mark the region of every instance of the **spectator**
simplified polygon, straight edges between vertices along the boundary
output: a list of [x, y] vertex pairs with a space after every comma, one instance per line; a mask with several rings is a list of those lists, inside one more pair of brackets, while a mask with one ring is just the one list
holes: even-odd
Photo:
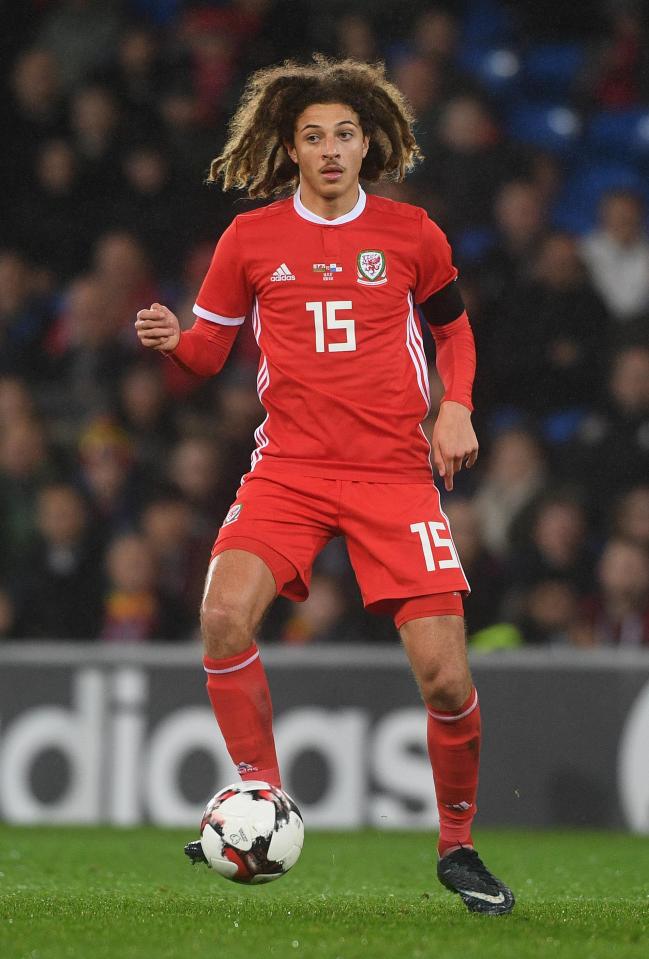
[[54, 56], [45, 49], [34, 47], [22, 52], [15, 61], [10, 82], [12, 97], [7, 106], [6, 126], [11, 132], [1, 156], [0, 166], [9, 181], [18, 184], [24, 179], [24, 170], [32, 170], [36, 151], [41, 139], [63, 135], [65, 127], [64, 106], [60, 74], [60, 65]]
[[[33, 186], [25, 193], [19, 193], [13, 215], [14, 233], [21, 247], [33, 261], [54, 271], [58, 280], [67, 280], [85, 264], [88, 244], [92, 233], [91, 215], [86, 215], [88, 205], [82, 188], [78, 160], [70, 142], [63, 137], [44, 141], [36, 157]], [[70, 229], [71, 222], [75, 222], [75, 230]]]
[[605, 514], [609, 505], [621, 492], [645, 481], [649, 473], [649, 348], [644, 346], [630, 346], [620, 350], [613, 358], [607, 394], [602, 403], [582, 423], [575, 443], [568, 454], [575, 474], [581, 478], [582, 484], [590, 492], [592, 507]]
[[150, 363], [144, 359], [127, 367], [119, 383], [117, 404], [119, 422], [134, 444], [136, 464], [142, 474], [148, 477], [149, 482], [153, 482], [167, 451], [176, 439], [176, 433], [173, 410], [170, 406], [164, 387], [163, 370], [159, 363]]
[[182, 632], [176, 611], [168, 598], [162, 596], [157, 585], [157, 573], [152, 551], [144, 538], [134, 533], [123, 533], [115, 538], [109, 546], [106, 560], [107, 586], [104, 603], [100, 639], [109, 642], [128, 643], [181, 638]]
[[497, 557], [505, 555], [509, 546], [509, 538], [512, 525], [521, 512], [542, 489], [546, 481], [546, 465], [544, 455], [539, 444], [532, 433], [520, 428], [509, 428], [496, 437], [488, 456], [485, 475], [475, 497], [475, 507], [481, 519], [482, 535], [486, 547]]
[[488, 303], [497, 309], [511, 288], [530, 279], [533, 264], [538, 254], [538, 249], [546, 228], [547, 211], [539, 191], [533, 183], [519, 179], [506, 182], [495, 195], [494, 214], [496, 229], [493, 248], [480, 260], [479, 279], [482, 292]]
[[96, 63], [90, 65], [95, 68], [90, 75], [91, 80], [113, 90], [121, 103], [125, 105], [131, 126], [138, 125], [141, 130], [155, 130], [155, 116], [160, 92], [168, 82], [168, 66], [161, 61], [158, 37], [155, 31], [143, 22], [135, 22], [125, 26], [117, 38], [114, 57], [109, 61], [105, 55], [103, 65], [98, 68]]
[[82, 418], [109, 410], [115, 401], [116, 389], [115, 372], [124, 366], [130, 354], [118, 336], [120, 318], [116, 313], [113, 297], [109, 295], [109, 286], [93, 275], [78, 276], [66, 289], [62, 298], [58, 316], [48, 344], [52, 377], [50, 399], [57, 414], [68, 421], [77, 425]]
[[543, 496], [515, 522], [518, 530], [512, 530], [512, 540], [521, 540], [513, 546], [506, 566], [505, 575], [507, 585], [506, 608], [510, 615], [516, 615], [529, 601], [529, 595], [539, 584], [562, 583], [576, 596], [586, 595], [592, 590], [593, 582], [594, 558], [588, 538], [587, 516], [579, 499], [570, 493], [559, 492]]
[[[221, 145], [222, 130], [208, 127], [202, 123], [200, 104], [191, 85], [181, 78], [167, 84], [157, 100], [157, 109], [163, 128], [163, 136], [180, 177], [187, 182], [200, 183], [207, 175], [208, 158], [216, 147], [217, 152]], [[229, 207], [219, 190], [202, 190], [204, 202], [209, 198], [211, 207], [223, 217], [222, 226], [216, 212], [212, 221], [213, 229], [217, 223], [220, 228], [214, 231], [220, 233], [228, 224]]]
[[78, 454], [81, 485], [89, 500], [94, 526], [100, 541], [105, 544], [115, 531], [131, 528], [135, 525], [142, 499], [140, 480], [135, 467], [133, 445], [127, 434], [107, 416], [99, 416], [90, 420], [79, 437]]
[[450, 522], [454, 540], [463, 569], [471, 585], [471, 593], [466, 598], [464, 604], [468, 636], [499, 621], [504, 582], [502, 563], [488, 551], [483, 540], [479, 515], [474, 503], [466, 498], [449, 497], [443, 506]]
[[312, 579], [308, 598], [303, 603], [293, 604], [292, 613], [284, 624], [280, 639], [284, 644], [298, 645], [349, 640], [350, 623], [346, 620], [348, 612], [341, 583], [333, 576], [322, 573], [315, 573]]
[[25, 382], [16, 376], [0, 376], [0, 433], [4, 432], [15, 422], [22, 419], [27, 420], [34, 418], [35, 411], [33, 398]]
[[242, 364], [224, 374], [217, 399], [218, 411], [218, 441], [224, 453], [221, 471], [221, 484], [224, 489], [232, 490], [237, 486], [242, 475], [249, 471], [253, 446], [252, 437], [255, 429], [262, 422], [264, 415], [257, 393], [255, 372], [251, 367]]
[[434, 189], [440, 201], [441, 221], [453, 239], [472, 228], [482, 228], [490, 226], [493, 200], [499, 187], [516, 173], [515, 155], [504, 139], [494, 117], [483, 101], [476, 95], [466, 93], [452, 98], [443, 105], [439, 125], [439, 146], [435, 152], [431, 152], [428, 172]]
[[614, 538], [608, 542], [603, 552], [598, 569], [598, 591], [583, 604], [580, 620], [573, 631], [573, 640], [577, 645], [586, 647], [601, 646], [614, 646], [637, 647], [649, 645], [649, 555], [644, 547], [624, 539]]
[[214, 534], [201, 538], [193, 529], [192, 511], [186, 500], [176, 491], [161, 493], [148, 501], [142, 512], [140, 528], [157, 562], [159, 589], [172, 600], [181, 618], [180, 625], [188, 632], [197, 625], [197, 617], [205, 576], [207, 570]]
[[[444, 105], [444, 83], [442, 69], [432, 58], [419, 54], [410, 53], [400, 58], [395, 64], [393, 70], [395, 82], [413, 108], [418, 122], [418, 139], [424, 156], [430, 156], [439, 150], [439, 125], [440, 115]], [[427, 178], [423, 173], [419, 176], [414, 175], [425, 189]]]
[[593, 283], [613, 317], [620, 323], [626, 323], [638, 318], [649, 311], [649, 239], [644, 226], [645, 206], [641, 196], [629, 191], [616, 191], [606, 194], [600, 203], [600, 225], [594, 232], [584, 238], [581, 245], [581, 251]]
[[622, 498], [617, 505], [616, 514], [615, 533], [621, 538], [629, 540], [649, 549], [649, 485], [641, 485], [630, 489]]
[[137, 341], [132, 328], [132, 318], [141, 302], [155, 302], [160, 294], [160, 287], [154, 275], [147, 251], [139, 238], [129, 231], [119, 229], [102, 233], [98, 238], [92, 251], [93, 271], [95, 277], [110, 294], [110, 310], [114, 315], [122, 340], [132, 351], [136, 351]]
[[121, 112], [116, 98], [110, 90], [95, 83], [78, 89], [71, 100], [69, 121], [75, 148], [82, 165], [82, 174], [87, 183], [94, 185], [93, 193], [97, 199], [96, 210], [102, 221], [112, 206], [116, 191], [120, 189], [119, 166], [119, 155]]
[[18, 252], [10, 251], [0, 251], [0, 372], [25, 376], [33, 380], [44, 374], [44, 364], [43, 343], [50, 321], [49, 303], [37, 292], [34, 270]]
[[456, 63], [459, 35], [459, 26], [457, 20], [448, 10], [438, 6], [426, 6], [415, 19], [411, 33], [413, 45], [417, 53], [432, 59], [442, 67], [446, 73], [452, 74], [457, 71]]
[[67, 90], [72, 90], [100, 62], [106, 62], [112, 55], [118, 37], [119, 21], [116, 11], [101, 0], [64, 0], [56, 4], [52, 11], [48, 6], [48, 14], [41, 27], [39, 39], [44, 48], [50, 51], [59, 61], [62, 79]]
[[101, 556], [92, 538], [86, 506], [78, 491], [67, 483], [43, 486], [38, 496], [36, 525], [38, 537], [22, 569], [20, 590], [21, 598], [21, 633], [27, 638], [78, 640], [95, 638], [98, 632], [102, 584], [101, 571]]
[[14, 639], [19, 635], [19, 630], [14, 601], [10, 591], [0, 582], [0, 639]]
[[535, 259], [532, 278], [510, 288], [500, 301], [501, 322], [494, 333], [491, 359], [496, 372], [500, 402], [530, 413], [548, 414], [569, 408], [590, 406], [602, 374], [602, 347], [605, 340], [607, 316], [603, 306], [590, 284], [578, 254], [577, 242], [566, 234], [551, 234], [542, 241]]
[[[190, 239], [188, 228], [180, 227], [187, 205], [186, 188], [174, 179], [164, 146], [152, 142], [145, 142], [131, 147], [124, 152], [121, 166], [124, 178], [121, 194], [111, 213], [111, 220], [115, 228], [126, 231], [140, 240], [151, 255], [152, 265], [158, 275], [169, 277], [175, 276]], [[194, 223], [191, 230], [195, 237]]]
[[549, 644], [563, 645], [570, 641], [573, 631], [577, 625], [579, 613], [579, 594], [571, 582], [560, 578], [556, 579], [549, 578], [537, 581], [525, 595], [519, 613], [514, 619], [526, 643], [534, 645]]
[[352, 10], [344, 13], [336, 22], [336, 55], [340, 57], [347, 57], [361, 61], [372, 62], [378, 59], [378, 42], [376, 32], [370, 19], [365, 11], [361, 12]]
[[187, 437], [179, 441], [172, 449], [169, 462], [168, 478], [181, 492], [192, 509], [192, 531], [196, 536], [215, 539], [218, 527], [224, 518], [230, 506], [231, 490], [225, 490], [221, 482], [221, 453], [217, 444], [204, 435], [198, 437]]
[[54, 469], [48, 457], [45, 433], [41, 424], [35, 419], [20, 418], [10, 423], [0, 434], [0, 540], [3, 546], [0, 556], [0, 571], [14, 572], [17, 565], [21, 564], [34, 542], [36, 535], [35, 517], [37, 497], [42, 486], [54, 477]]
[[645, 104], [649, 101], [649, 61], [647, 55], [647, 37], [643, 19], [642, 4], [634, 0], [618, 0], [606, 5], [609, 21], [604, 40], [600, 45], [584, 78], [587, 96], [598, 106], [605, 109], [623, 109]]

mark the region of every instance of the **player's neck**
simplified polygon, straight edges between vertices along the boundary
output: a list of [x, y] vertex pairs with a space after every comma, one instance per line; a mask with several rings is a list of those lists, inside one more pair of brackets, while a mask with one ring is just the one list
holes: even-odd
[[358, 180], [353, 184], [341, 195], [334, 197], [324, 197], [312, 189], [305, 181], [301, 181], [299, 188], [300, 200], [303, 206], [311, 213], [328, 220], [333, 220], [343, 216], [353, 210], [358, 201], [360, 193]]

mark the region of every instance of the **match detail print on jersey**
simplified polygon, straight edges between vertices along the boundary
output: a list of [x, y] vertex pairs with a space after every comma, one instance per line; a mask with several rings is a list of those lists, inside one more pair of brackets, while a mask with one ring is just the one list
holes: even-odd
[[255, 432], [257, 445], [250, 464], [256, 475], [278, 477], [297, 470], [303, 476], [403, 483], [431, 483], [430, 448], [420, 425], [429, 412], [428, 367], [416, 304], [423, 303], [457, 277], [445, 236], [422, 209], [360, 192], [353, 210], [331, 221], [308, 212], [297, 195], [236, 217], [219, 240], [207, 275], [197, 297], [197, 314], [216, 322], [239, 323], [242, 316], [250, 316], [260, 350], [257, 385], [266, 416]]

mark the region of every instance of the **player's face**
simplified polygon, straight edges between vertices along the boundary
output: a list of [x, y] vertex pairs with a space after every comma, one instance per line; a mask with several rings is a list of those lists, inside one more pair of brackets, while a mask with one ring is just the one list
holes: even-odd
[[331, 201], [343, 197], [348, 193], [353, 193], [355, 202], [360, 167], [369, 147], [369, 138], [363, 134], [358, 115], [352, 108], [341, 103], [310, 104], [296, 120], [293, 145], [287, 144], [289, 155], [299, 167], [302, 193], [306, 190]]

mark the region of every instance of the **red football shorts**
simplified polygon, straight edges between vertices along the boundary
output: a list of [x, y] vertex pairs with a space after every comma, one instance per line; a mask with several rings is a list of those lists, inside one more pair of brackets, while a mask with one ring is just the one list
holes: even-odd
[[470, 590], [452, 539], [447, 518], [442, 511], [438, 491], [434, 484], [402, 484], [325, 479], [308, 477], [272, 479], [252, 476], [240, 487], [213, 546], [212, 557], [228, 549], [240, 549], [256, 554], [269, 566], [276, 582], [278, 594], [299, 602], [308, 596], [312, 565], [317, 554], [333, 537], [343, 534], [365, 606], [374, 612], [392, 614], [398, 626], [417, 616], [451, 614], [463, 616], [461, 596]]

